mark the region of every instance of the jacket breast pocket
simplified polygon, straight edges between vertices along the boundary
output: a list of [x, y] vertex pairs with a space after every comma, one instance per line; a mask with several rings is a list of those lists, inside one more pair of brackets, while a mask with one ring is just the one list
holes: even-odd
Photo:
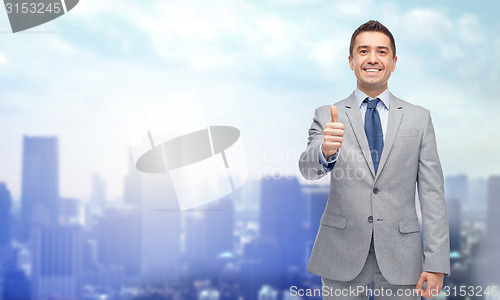
[[419, 130], [417, 129], [400, 129], [397, 135], [399, 137], [418, 137], [419, 135]]
[[332, 227], [342, 229], [344, 229], [346, 226], [347, 221], [346, 218], [345, 218], [327, 213], [324, 213], [320, 221], [322, 223], [321, 224]]
[[399, 223], [399, 231], [402, 233], [407, 233], [420, 232], [420, 225], [418, 221], [419, 220], [404, 220], [400, 222]]

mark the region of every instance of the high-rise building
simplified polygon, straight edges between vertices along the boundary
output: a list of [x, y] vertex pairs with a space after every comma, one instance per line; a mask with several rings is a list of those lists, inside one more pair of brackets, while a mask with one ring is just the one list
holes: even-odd
[[450, 234], [450, 251], [460, 253], [461, 248], [460, 247], [461, 235], [460, 235], [462, 223], [465, 215], [464, 211], [470, 210], [472, 207], [469, 201], [469, 183], [467, 175], [463, 175], [447, 176], [445, 179], [445, 195], [447, 203]]
[[[246, 257], [249, 255], [245, 255], [245, 257], [240, 263], [240, 269], [239, 284], [242, 297], [246, 300], [258, 300], [258, 293], [262, 284], [262, 262], [258, 258], [250, 257]], [[251, 244], [247, 245], [247, 247], [253, 246], [253, 241]]]
[[17, 300], [27, 300], [32, 299], [31, 296], [30, 284], [28, 279], [23, 271], [14, 269], [6, 271], [3, 275], [2, 290], [2, 299]]
[[487, 225], [487, 229], [488, 239], [493, 240], [500, 242], [500, 219], [498, 215], [500, 211], [500, 176], [490, 176], [488, 180], [488, 194]]
[[81, 224], [80, 215], [80, 201], [75, 198], [62, 198], [61, 196], [59, 203], [59, 212], [60, 216], [59, 219], [61, 224]]
[[213, 278], [219, 275], [214, 273], [222, 270], [223, 266], [218, 266], [218, 257], [225, 253], [232, 253], [234, 240], [233, 234], [234, 226], [234, 207], [233, 202], [230, 198], [226, 197], [204, 205], [197, 209], [185, 212], [185, 250], [186, 256], [190, 263], [190, 271], [197, 271], [198, 275]]
[[301, 191], [300, 185], [297, 179], [279, 178], [281, 179], [263, 179], [261, 182], [260, 217], [260, 236], [276, 242], [277, 246], [279, 250], [281, 259], [264, 266], [269, 272], [276, 273], [276, 277], [284, 278], [289, 269], [298, 269], [305, 272], [306, 235], [307, 211], [307, 202], [305, 197]]
[[177, 279], [180, 275], [181, 257], [181, 214], [168, 173], [162, 174], [144, 174], [142, 184], [143, 184], [141, 210], [141, 276], [147, 283], [158, 283], [162, 284], [169, 280]]
[[31, 242], [32, 248], [31, 252], [32, 258], [32, 295], [34, 300], [50, 298], [52, 296], [56, 296], [66, 299], [78, 299], [79, 286], [83, 268], [83, 229], [77, 225], [67, 226], [58, 226], [37, 227], [32, 231]]
[[89, 237], [96, 239], [98, 235], [97, 228], [100, 219], [101, 219], [106, 203], [106, 186], [104, 180], [97, 174], [93, 174], [91, 178], [91, 193], [89, 201], [85, 206], [85, 229]]
[[21, 239], [25, 240], [29, 236], [29, 232], [32, 227], [38, 225], [50, 225], [57, 224], [58, 220], [59, 209], [58, 205], [59, 199], [59, 174], [58, 151], [58, 141], [56, 137], [31, 137], [25, 136], [23, 142], [22, 182], [21, 197], [21, 217], [23, 225], [22, 235]]
[[254, 221], [258, 222], [258, 214], [260, 202], [259, 203], [261, 185], [260, 180], [249, 179], [245, 184], [230, 196], [234, 198], [239, 200], [234, 202], [235, 212], [235, 217], [240, 220], [245, 221]]
[[474, 222], [482, 222], [486, 220], [487, 202], [487, 180], [484, 178], [478, 177], [480, 178], [473, 178], [469, 180], [469, 197], [468, 195], [470, 205], [471, 205], [467, 211], [468, 219]]
[[134, 205], [139, 205], [141, 202], [141, 192], [142, 194], [141, 185], [141, 173], [136, 169], [131, 153], [129, 159], [129, 171], [124, 180], [124, 192], [123, 196], [124, 200], [124, 203]]
[[[328, 200], [329, 194], [329, 185], [305, 185], [301, 187], [307, 199], [307, 210], [308, 218], [307, 222], [306, 241], [306, 245], [305, 262], [307, 263], [309, 259], [315, 240], [318, 231], [320, 226], [320, 221], [326, 206]], [[320, 278], [318, 276], [315, 280], [321, 284]]]
[[462, 208], [467, 209], [470, 207], [469, 196], [469, 190], [468, 179], [467, 175], [461, 174], [463, 175], [447, 176], [445, 179], [445, 195], [446, 199], [457, 199], [460, 203]]
[[139, 271], [140, 255], [140, 234], [139, 211], [137, 207], [120, 205], [106, 207], [104, 214], [99, 223], [98, 230], [99, 263], [109, 266], [116, 265], [123, 267], [129, 276], [137, 275]]
[[488, 177], [487, 194], [488, 199], [487, 210], [487, 233], [482, 242], [478, 244], [469, 265], [475, 282], [475, 284], [484, 286], [491, 285], [500, 285], [500, 262], [498, 259], [498, 249], [500, 249], [500, 219], [497, 214], [500, 210], [500, 175]]
[[7, 269], [12, 254], [11, 239], [11, 229], [12, 222], [11, 211], [12, 201], [11, 197], [10, 192], [7, 188], [5, 183], [0, 182], [0, 272], [1, 272]]
[[0, 246], [5, 245], [10, 243], [11, 239], [11, 212], [12, 200], [10, 192], [7, 188], [5, 183], [0, 182]]
[[460, 235], [461, 229], [461, 204], [459, 200], [452, 198], [447, 198], [447, 208], [449, 223], [449, 228], [450, 250], [452, 252], [456, 252], [460, 253], [461, 249], [461, 233]]
[[95, 212], [100, 213], [103, 207], [105, 206], [106, 202], [106, 186], [104, 181], [98, 174], [94, 174], [92, 175], [91, 186], [91, 195], [90, 199], [91, 205], [95, 214]]

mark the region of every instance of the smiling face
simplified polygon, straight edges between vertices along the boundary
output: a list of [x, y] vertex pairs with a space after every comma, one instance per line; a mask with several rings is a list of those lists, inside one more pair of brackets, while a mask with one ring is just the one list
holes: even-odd
[[383, 33], [375, 31], [365, 31], [358, 34], [355, 41], [352, 54], [349, 58], [350, 67], [354, 72], [357, 79], [357, 87], [366, 94], [371, 97], [376, 97], [386, 89], [388, 80], [391, 74], [395, 69], [397, 59], [392, 52], [389, 37]]

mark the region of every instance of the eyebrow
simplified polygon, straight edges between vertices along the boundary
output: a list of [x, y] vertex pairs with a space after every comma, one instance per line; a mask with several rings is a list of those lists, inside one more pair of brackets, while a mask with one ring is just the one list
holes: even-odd
[[[361, 45], [357, 47], [356, 50], [367, 48], [370, 48], [370, 46], [366, 45]], [[376, 46], [377, 49], [384, 49], [388, 51], [389, 51], [389, 47], [383, 46]]]

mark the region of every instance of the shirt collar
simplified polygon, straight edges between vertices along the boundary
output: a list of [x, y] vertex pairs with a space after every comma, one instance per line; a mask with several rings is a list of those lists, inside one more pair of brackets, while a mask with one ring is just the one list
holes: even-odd
[[[375, 98], [378, 98], [379, 98], [386, 108], [389, 109], [390, 107], [390, 95], [391, 95], [389, 90], [388, 88], [385, 90]], [[368, 97], [370, 100], [375, 99], [368, 96], [363, 92], [357, 88], [356, 88], [354, 94], [355, 92], [355, 97], [360, 107], [364, 100]]]

